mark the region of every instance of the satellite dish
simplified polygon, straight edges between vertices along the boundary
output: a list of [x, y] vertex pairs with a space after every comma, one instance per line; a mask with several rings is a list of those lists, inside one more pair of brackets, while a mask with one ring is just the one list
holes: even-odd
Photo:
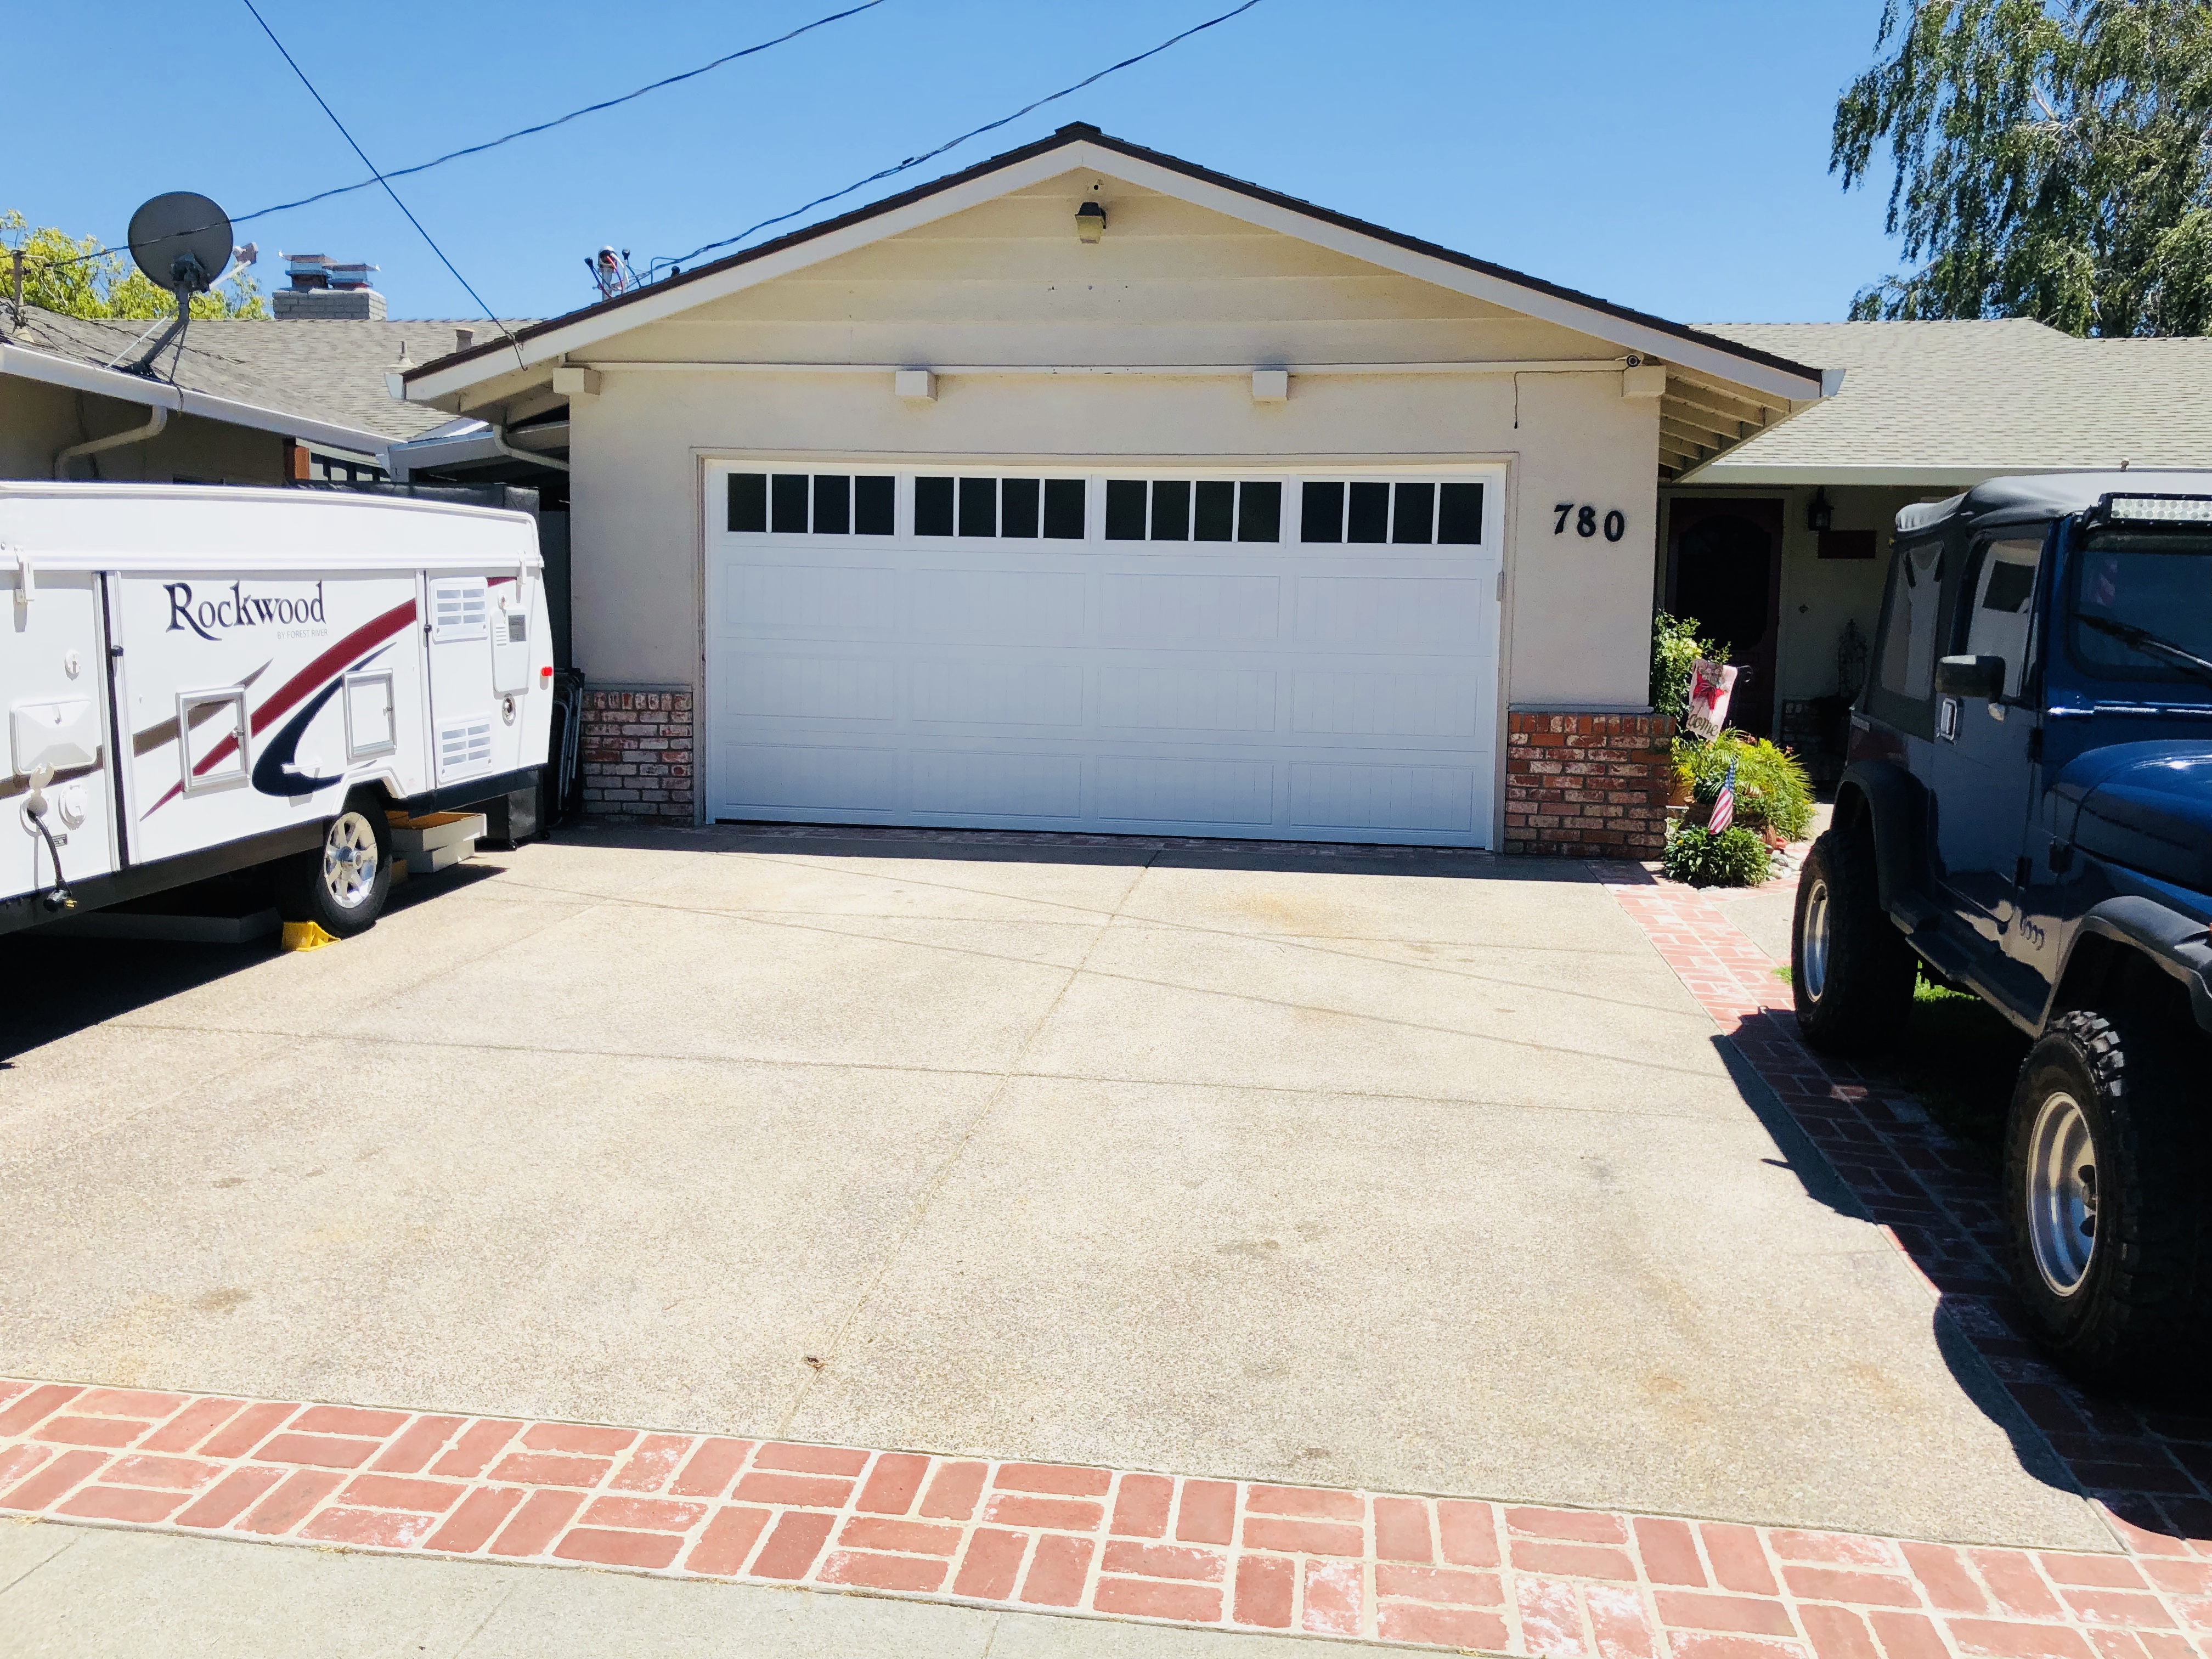
[[212, 199], [195, 192], [176, 191], [155, 197], [139, 207], [130, 223], [128, 240], [136, 263], [147, 277], [166, 291], [204, 292], [222, 276], [230, 261], [234, 243], [232, 225], [224, 211]]

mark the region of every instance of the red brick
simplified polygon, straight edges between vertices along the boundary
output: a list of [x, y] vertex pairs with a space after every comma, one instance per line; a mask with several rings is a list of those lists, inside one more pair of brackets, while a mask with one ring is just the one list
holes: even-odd
[[1117, 1493], [1109, 1530], [1118, 1535], [1157, 1539], [1165, 1536], [1173, 1500], [1174, 1482], [1171, 1477], [1149, 1474], [1124, 1474]]
[[1592, 1584], [1584, 1587], [1582, 1593], [1589, 1614], [1600, 1659], [1657, 1659], [1660, 1645], [1657, 1631], [1647, 1615], [1640, 1590], [1630, 1588]]
[[1782, 1571], [1790, 1592], [1802, 1599], [1835, 1601], [1861, 1605], [1881, 1605], [1916, 1607], [1923, 1604], [1917, 1585], [1911, 1579], [1889, 1574], [1787, 1564]]
[[232, 1458], [246, 1456], [301, 1409], [297, 1405], [282, 1402], [260, 1402], [247, 1406], [199, 1445], [200, 1455], [210, 1457]]
[[408, 1413], [336, 1406], [309, 1406], [289, 1426], [295, 1431], [382, 1439], [392, 1434], [408, 1420]]
[[46, 1448], [33, 1443], [19, 1443], [12, 1446], [0, 1446], [0, 1492], [5, 1492], [12, 1484], [24, 1477], [55, 1455]]
[[720, 1508], [708, 1524], [684, 1564], [688, 1571], [727, 1577], [739, 1573], [757, 1538], [768, 1522], [771, 1511], [763, 1509], [732, 1505]]
[[223, 1474], [223, 1466], [198, 1460], [149, 1455], [141, 1453], [118, 1458], [103, 1474], [103, 1481], [112, 1485], [163, 1488], [184, 1492], [195, 1492]]
[[1883, 1659], [1861, 1614], [1850, 1609], [1820, 1604], [1800, 1606], [1798, 1613], [1818, 1659]]
[[1863, 1535], [1777, 1528], [1768, 1533], [1768, 1541], [1776, 1557], [1783, 1561], [1853, 1566], [1895, 1567], [1898, 1564], [1892, 1547], [1884, 1540]]
[[552, 1553], [557, 1559], [591, 1562], [608, 1565], [651, 1569], [665, 1568], [672, 1563], [684, 1542], [680, 1535], [667, 1533], [615, 1530], [578, 1526], [563, 1534]]
[[187, 1500], [187, 1494], [177, 1491], [91, 1485], [82, 1487], [52, 1512], [73, 1516], [137, 1522], [155, 1522], [164, 1520]]
[[842, 1508], [852, 1492], [853, 1481], [819, 1476], [766, 1472], [747, 1472], [738, 1483], [735, 1497], [748, 1501], [832, 1510]]
[[282, 1535], [298, 1525], [319, 1503], [345, 1481], [343, 1474], [321, 1469], [301, 1469], [291, 1474], [236, 1524], [236, 1529], [264, 1535]]
[[151, 1452], [185, 1452], [193, 1450], [200, 1441], [234, 1415], [244, 1403], [236, 1399], [214, 1398], [192, 1401], [141, 1443], [140, 1449]]
[[480, 1549], [526, 1495], [520, 1488], [479, 1488], [471, 1491], [450, 1520], [427, 1541], [428, 1549], [459, 1553], [470, 1553]]
[[369, 1474], [356, 1476], [338, 1496], [342, 1503], [368, 1508], [402, 1510], [441, 1514], [459, 1500], [467, 1489], [460, 1484], [439, 1480]]
[[108, 1388], [94, 1388], [78, 1396], [72, 1405], [72, 1411], [80, 1414], [114, 1416], [151, 1422], [166, 1419], [185, 1405], [190, 1396], [179, 1394]]
[[1103, 1523], [1105, 1511], [1100, 1504], [1086, 1500], [1032, 1497], [1014, 1493], [994, 1493], [988, 1502], [983, 1519], [996, 1524], [1072, 1531], [1096, 1531]]
[[2131, 1633], [2152, 1659], [2202, 1659], [2197, 1648], [2187, 1638], [2169, 1632], [2143, 1632]]
[[1096, 1468], [1020, 1462], [1000, 1465], [992, 1482], [997, 1489], [1031, 1493], [1083, 1498], [1102, 1497], [1110, 1487], [1112, 1477], [1108, 1470]]
[[955, 1595], [988, 1600], [1006, 1600], [1012, 1595], [1028, 1540], [1021, 1534], [980, 1528], [973, 1534], [953, 1588]]
[[42, 1510], [78, 1484], [102, 1468], [110, 1459], [106, 1452], [87, 1449], [75, 1449], [60, 1452], [8, 1492], [0, 1507], [31, 1512]]
[[593, 1499], [581, 1516], [581, 1524], [621, 1529], [636, 1529], [680, 1533], [688, 1531], [707, 1515], [708, 1505], [658, 1498], [630, 1497], [604, 1497]]
[[1378, 1563], [1375, 1569], [1375, 1588], [1378, 1596], [1419, 1600], [1449, 1605], [1493, 1607], [1504, 1605], [1502, 1582], [1498, 1575], [1491, 1572]]
[[533, 1451], [574, 1454], [610, 1459], [630, 1448], [639, 1437], [635, 1431], [583, 1425], [539, 1422], [527, 1427], [521, 1437], [523, 1446]]
[[1375, 1553], [1380, 1560], [1427, 1564], [1434, 1560], [1428, 1506], [1422, 1499], [1384, 1497], [1374, 1499]]
[[490, 1546], [490, 1553], [507, 1557], [527, 1557], [543, 1554], [568, 1524], [583, 1502], [582, 1496], [572, 1492], [542, 1490], [531, 1492]]
[[755, 1443], [715, 1437], [704, 1441], [669, 1486], [668, 1492], [676, 1496], [719, 1498], [726, 1492]]
[[2139, 1559], [2136, 1564], [2155, 1588], [2177, 1595], [2212, 1596], [2212, 1563], [2194, 1560]]
[[915, 1454], [887, 1453], [878, 1455], [861, 1490], [856, 1508], [875, 1514], [903, 1515], [910, 1510], [926, 1477], [931, 1460]]
[[1091, 1540], [1048, 1534], [1039, 1538], [1020, 1592], [1020, 1601], [1035, 1605], [1072, 1607], [1079, 1604], [1094, 1546]]
[[513, 1452], [501, 1459], [489, 1476], [494, 1480], [544, 1486], [592, 1487], [597, 1486], [611, 1468], [609, 1460], [583, 1456]]
[[1627, 1543], [1630, 1535], [1623, 1516], [1597, 1512], [1512, 1506], [1504, 1512], [1510, 1533], [1553, 1540], [1610, 1544]]
[[1515, 1540], [1511, 1546], [1512, 1565], [1520, 1571], [1550, 1574], [1565, 1577], [1587, 1577], [1623, 1582], [1636, 1582], [1637, 1575], [1633, 1562], [1625, 1551], [1595, 1546], [1522, 1540]]
[[613, 1489], [636, 1492], [655, 1492], [660, 1489], [689, 1455], [694, 1443], [693, 1437], [671, 1434], [657, 1434], [646, 1436], [606, 1484]]
[[1669, 1632], [1668, 1644], [1674, 1659], [1803, 1659], [1806, 1650], [1802, 1643], [1750, 1636], [1694, 1632]]
[[835, 1517], [830, 1515], [795, 1511], [784, 1513], [762, 1547], [750, 1571], [756, 1577], [787, 1580], [802, 1579], [810, 1570], [835, 1525]]
[[1900, 1547], [1929, 1605], [1948, 1612], [1981, 1613], [1987, 1609], [1989, 1601], [1970, 1571], [1964, 1557], [1958, 1550], [1942, 1545], [1905, 1542]]
[[867, 1464], [870, 1453], [855, 1449], [786, 1443], [774, 1443], [762, 1445], [754, 1459], [753, 1468], [823, 1475], [857, 1476]]
[[1305, 1564], [1303, 1627], [1310, 1632], [1357, 1637], [1361, 1632], [1364, 1601], [1362, 1569], [1358, 1563], [1309, 1561]]
[[471, 1424], [431, 1468], [432, 1474], [469, 1480], [481, 1475], [492, 1461], [510, 1442], [520, 1425], [514, 1422], [497, 1419], [480, 1419]]
[[1686, 1522], [1665, 1518], [1639, 1517], [1633, 1523], [1638, 1549], [1647, 1576], [1654, 1583], [1703, 1587], [1708, 1582], [1692, 1529]]
[[2063, 1616], [2061, 1606], [2025, 1553], [2016, 1551], [1976, 1549], [1968, 1552], [1968, 1557], [1995, 1597], [2000, 1612], [2016, 1619], [2050, 1619]]
[[1437, 1501], [1437, 1510], [1442, 1559], [1454, 1565], [1486, 1567], [1501, 1565], [1494, 1505], [1479, 1502], [1444, 1499]]
[[1233, 1483], [1187, 1479], [1183, 1480], [1175, 1536], [1186, 1542], [1229, 1544], [1233, 1540], [1237, 1491]]
[[416, 1547], [438, 1525], [438, 1516], [386, 1510], [372, 1510], [335, 1507], [320, 1511], [299, 1531], [299, 1537], [313, 1541], [350, 1546], [404, 1549]]
[[36, 1430], [34, 1438], [53, 1443], [118, 1449], [130, 1445], [147, 1432], [151, 1425], [139, 1420], [100, 1417], [83, 1417], [65, 1414], [51, 1417]]
[[1260, 1514], [1314, 1519], [1360, 1522], [1365, 1519], [1364, 1498], [1352, 1492], [1255, 1485], [1248, 1489], [1245, 1502], [1247, 1515]]
[[1589, 1650], [1584, 1639], [1582, 1605], [1575, 1585], [1522, 1574], [1513, 1583], [1524, 1644], [1529, 1650], [1553, 1659], [1587, 1659]]
[[31, 1389], [0, 1412], [0, 1436], [16, 1436], [23, 1433], [85, 1392], [82, 1388], [48, 1383]]
[[856, 1516], [848, 1521], [836, 1539], [840, 1546], [860, 1549], [933, 1555], [949, 1558], [958, 1553], [962, 1535], [961, 1528], [907, 1520]]
[[1961, 1653], [1998, 1659], [2094, 1659], [2094, 1651], [2081, 1633], [2064, 1626], [1953, 1618], [1946, 1622], [1953, 1640]]
[[1113, 1540], [1108, 1542], [1101, 1565], [1102, 1572], [1122, 1575], [1217, 1582], [1224, 1577], [1227, 1558], [1214, 1550], [1182, 1546]]
[[965, 1521], [972, 1516], [982, 1488], [988, 1467], [981, 1462], [946, 1462], [939, 1465], [927, 1490], [919, 1511], [924, 1516]]
[[2160, 1599], [2154, 1594], [2069, 1585], [2061, 1589], [2062, 1597], [2075, 1614], [2085, 1624], [2171, 1629], [2176, 1623]]
[[283, 1477], [283, 1471], [264, 1468], [247, 1468], [235, 1470], [175, 1518], [178, 1525], [214, 1528], [228, 1525]]
[[313, 1467], [356, 1469], [380, 1449], [377, 1442], [367, 1440], [305, 1435], [289, 1431], [272, 1437], [258, 1453], [260, 1461]]
[[2139, 1590], [2147, 1588], [2145, 1577], [2126, 1557], [2112, 1555], [2045, 1553], [2037, 1557], [2045, 1574], [2057, 1584]]
[[1091, 1605], [1097, 1612], [1200, 1623], [1212, 1623], [1220, 1620], [1223, 1592], [1218, 1586], [1136, 1578], [1102, 1577], [1092, 1596]]
[[410, 1475], [419, 1474], [466, 1419], [456, 1416], [419, 1416], [368, 1466], [377, 1472]]
[[950, 1566], [950, 1560], [904, 1554], [885, 1554], [837, 1550], [827, 1556], [817, 1577], [820, 1583], [849, 1584], [891, 1590], [934, 1592], [941, 1587]]
[[1243, 1522], [1243, 1541], [1244, 1548], [1358, 1558], [1365, 1554], [1364, 1529], [1356, 1525], [1335, 1522], [1302, 1521], [1248, 1515]]
[[1701, 1523], [1698, 1528], [1716, 1582], [1724, 1589], [1748, 1594], [1773, 1595], [1778, 1590], [1756, 1528], [1734, 1524]]
[[1232, 1617], [1235, 1623], [1259, 1628], [1287, 1629], [1291, 1625], [1295, 1588], [1295, 1564], [1286, 1559], [1246, 1556], [1237, 1561]]
[[2096, 1628], [2087, 1632], [2093, 1645], [2103, 1659], [2149, 1659], [2148, 1652], [2137, 1632], [2129, 1630]]
[[1797, 1633], [1785, 1607], [1780, 1601], [1764, 1598], [1715, 1595], [1694, 1591], [1660, 1589], [1655, 1594], [1659, 1619], [1668, 1627], [1793, 1637]]
[[1378, 1635], [1385, 1641], [1431, 1644], [1468, 1650], [1504, 1652], [1511, 1646], [1505, 1619], [1495, 1613], [1406, 1602], [1383, 1603], [1378, 1613]]

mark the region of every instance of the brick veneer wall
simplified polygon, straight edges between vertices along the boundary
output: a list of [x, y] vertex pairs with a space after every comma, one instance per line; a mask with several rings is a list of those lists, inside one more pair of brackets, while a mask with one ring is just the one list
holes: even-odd
[[682, 686], [608, 686], [586, 689], [580, 741], [585, 812], [592, 816], [646, 821], [689, 823], [694, 822], [694, 693]]
[[1578, 857], [1657, 858], [1663, 848], [1674, 720], [1671, 716], [1605, 714], [1528, 709], [1509, 713], [1504, 849], [1507, 853]]

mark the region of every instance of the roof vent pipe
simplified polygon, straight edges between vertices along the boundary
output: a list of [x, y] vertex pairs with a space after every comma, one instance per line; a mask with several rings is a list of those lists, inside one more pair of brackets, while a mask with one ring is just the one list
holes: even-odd
[[465, 352], [471, 349], [475, 342], [476, 331], [473, 327], [464, 327], [457, 326], [455, 330], [455, 351]]

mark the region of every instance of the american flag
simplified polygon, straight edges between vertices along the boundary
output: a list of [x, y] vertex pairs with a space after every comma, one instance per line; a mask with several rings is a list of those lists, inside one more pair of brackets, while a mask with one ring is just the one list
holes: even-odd
[[1735, 786], [1737, 763], [1732, 760], [1729, 771], [1715, 799], [1707, 825], [1710, 835], [1719, 836], [1732, 825], [1735, 807]]

